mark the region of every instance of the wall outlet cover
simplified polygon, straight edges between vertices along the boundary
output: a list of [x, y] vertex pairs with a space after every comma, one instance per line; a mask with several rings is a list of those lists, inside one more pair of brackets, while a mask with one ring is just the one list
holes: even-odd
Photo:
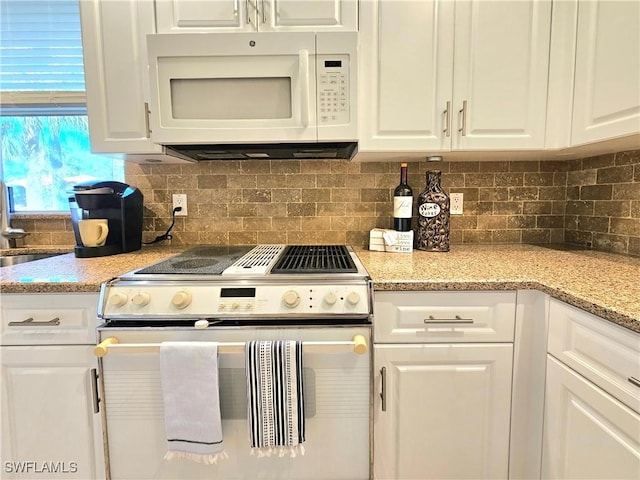
[[453, 215], [463, 215], [463, 193], [450, 193], [450, 213]]

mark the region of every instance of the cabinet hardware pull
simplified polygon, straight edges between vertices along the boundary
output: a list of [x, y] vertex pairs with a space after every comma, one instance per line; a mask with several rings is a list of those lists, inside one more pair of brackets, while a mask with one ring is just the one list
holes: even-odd
[[98, 378], [97, 369], [94, 368], [89, 371], [90, 377], [91, 387], [92, 393], [93, 413], [95, 414], [99, 413], [99, 405], [100, 401], [98, 393]]
[[56, 326], [60, 325], [60, 320], [58, 316], [48, 321], [36, 321], [31, 317], [30, 317], [22, 321], [13, 321], [8, 323], [9, 326]]
[[149, 103], [145, 101], [144, 106], [145, 125], [146, 131], [146, 138], [150, 138], [151, 132], [149, 115], [150, 117]]
[[251, 24], [251, 17], [249, 13], [250, 0], [246, 0], [245, 3], [245, 11], [246, 19], [248, 24]]
[[381, 377], [381, 393], [379, 394], [381, 399], [381, 408], [383, 412], [386, 412], [386, 367], [382, 367], [380, 371]]
[[637, 387], [640, 387], [640, 380], [634, 377], [629, 377], [628, 380], [630, 383]]
[[449, 318], [437, 319], [430, 315], [429, 317], [423, 320], [425, 324], [444, 324], [448, 323], [465, 324], [473, 324], [474, 320], [470, 318], [462, 318], [458, 315], [455, 316], [455, 318]]
[[263, 24], [267, 23], [267, 18], [266, 13], [265, 4], [264, 0], [262, 0], [262, 22]]
[[444, 112], [443, 112], [445, 116], [445, 127], [443, 131], [444, 132], [446, 137], [450, 137], [451, 133], [451, 101], [447, 101], [446, 104], [446, 108]]
[[459, 114], [461, 114], [461, 125], [459, 129], [458, 130], [461, 134], [462, 136], [466, 136], [466, 128], [467, 106], [467, 100], [463, 100], [463, 105], [461, 110], [459, 110]]
[[310, 98], [309, 89], [309, 51], [305, 49], [299, 50], [299, 69], [301, 104], [301, 122], [304, 128], [309, 125], [309, 106]]

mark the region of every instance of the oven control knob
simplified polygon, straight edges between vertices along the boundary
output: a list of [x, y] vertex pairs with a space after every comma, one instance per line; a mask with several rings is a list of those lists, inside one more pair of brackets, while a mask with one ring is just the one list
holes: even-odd
[[293, 308], [297, 306], [300, 302], [300, 297], [298, 293], [293, 290], [289, 290], [283, 294], [282, 300], [284, 304], [287, 308]]
[[232, 308], [235, 310], [237, 310], [240, 306], [241, 305], [237, 302], [233, 302], [232, 304]]
[[119, 307], [124, 306], [127, 302], [128, 298], [126, 294], [122, 293], [117, 293], [109, 297], [109, 303], [114, 306]]
[[150, 295], [147, 293], [138, 293], [132, 297], [132, 301], [135, 305], [139, 306], [143, 306], [147, 305], [150, 301]]
[[335, 304], [337, 301], [337, 297], [332, 291], [324, 296], [324, 302], [331, 306]]
[[192, 300], [192, 295], [188, 292], [183, 290], [178, 292], [174, 295], [172, 299], [172, 303], [175, 307], [179, 309], [183, 309], [190, 305]]
[[348, 294], [346, 298], [347, 302], [352, 305], [356, 305], [358, 304], [360, 300], [360, 296], [359, 294], [355, 292], [352, 292]]

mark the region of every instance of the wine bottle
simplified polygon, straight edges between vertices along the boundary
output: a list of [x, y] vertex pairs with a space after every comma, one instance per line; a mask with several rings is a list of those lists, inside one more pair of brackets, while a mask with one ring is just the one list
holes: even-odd
[[413, 192], [407, 181], [407, 163], [402, 163], [401, 168], [400, 183], [394, 190], [394, 219], [393, 226], [394, 230], [404, 232], [411, 231], [413, 198]]
[[449, 248], [450, 218], [450, 200], [448, 195], [441, 187], [441, 171], [426, 171], [426, 185], [425, 190], [418, 195], [417, 206], [418, 204], [418, 222], [416, 248], [420, 250], [448, 252]]

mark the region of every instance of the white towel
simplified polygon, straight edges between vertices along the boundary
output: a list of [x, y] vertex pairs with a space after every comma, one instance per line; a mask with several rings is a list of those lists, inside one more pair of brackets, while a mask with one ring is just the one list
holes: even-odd
[[261, 457], [276, 454], [281, 457], [287, 454], [292, 457], [304, 454], [305, 426], [303, 387], [302, 343], [294, 341], [254, 341], [245, 343], [249, 431], [252, 456], [257, 453]]
[[205, 464], [213, 464], [227, 456], [224, 450], [219, 402], [217, 344], [213, 342], [162, 342], [160, 349], [160, 369], [164, 403], [165, 425], [168, 447], [165, 460], [186, 459]]

